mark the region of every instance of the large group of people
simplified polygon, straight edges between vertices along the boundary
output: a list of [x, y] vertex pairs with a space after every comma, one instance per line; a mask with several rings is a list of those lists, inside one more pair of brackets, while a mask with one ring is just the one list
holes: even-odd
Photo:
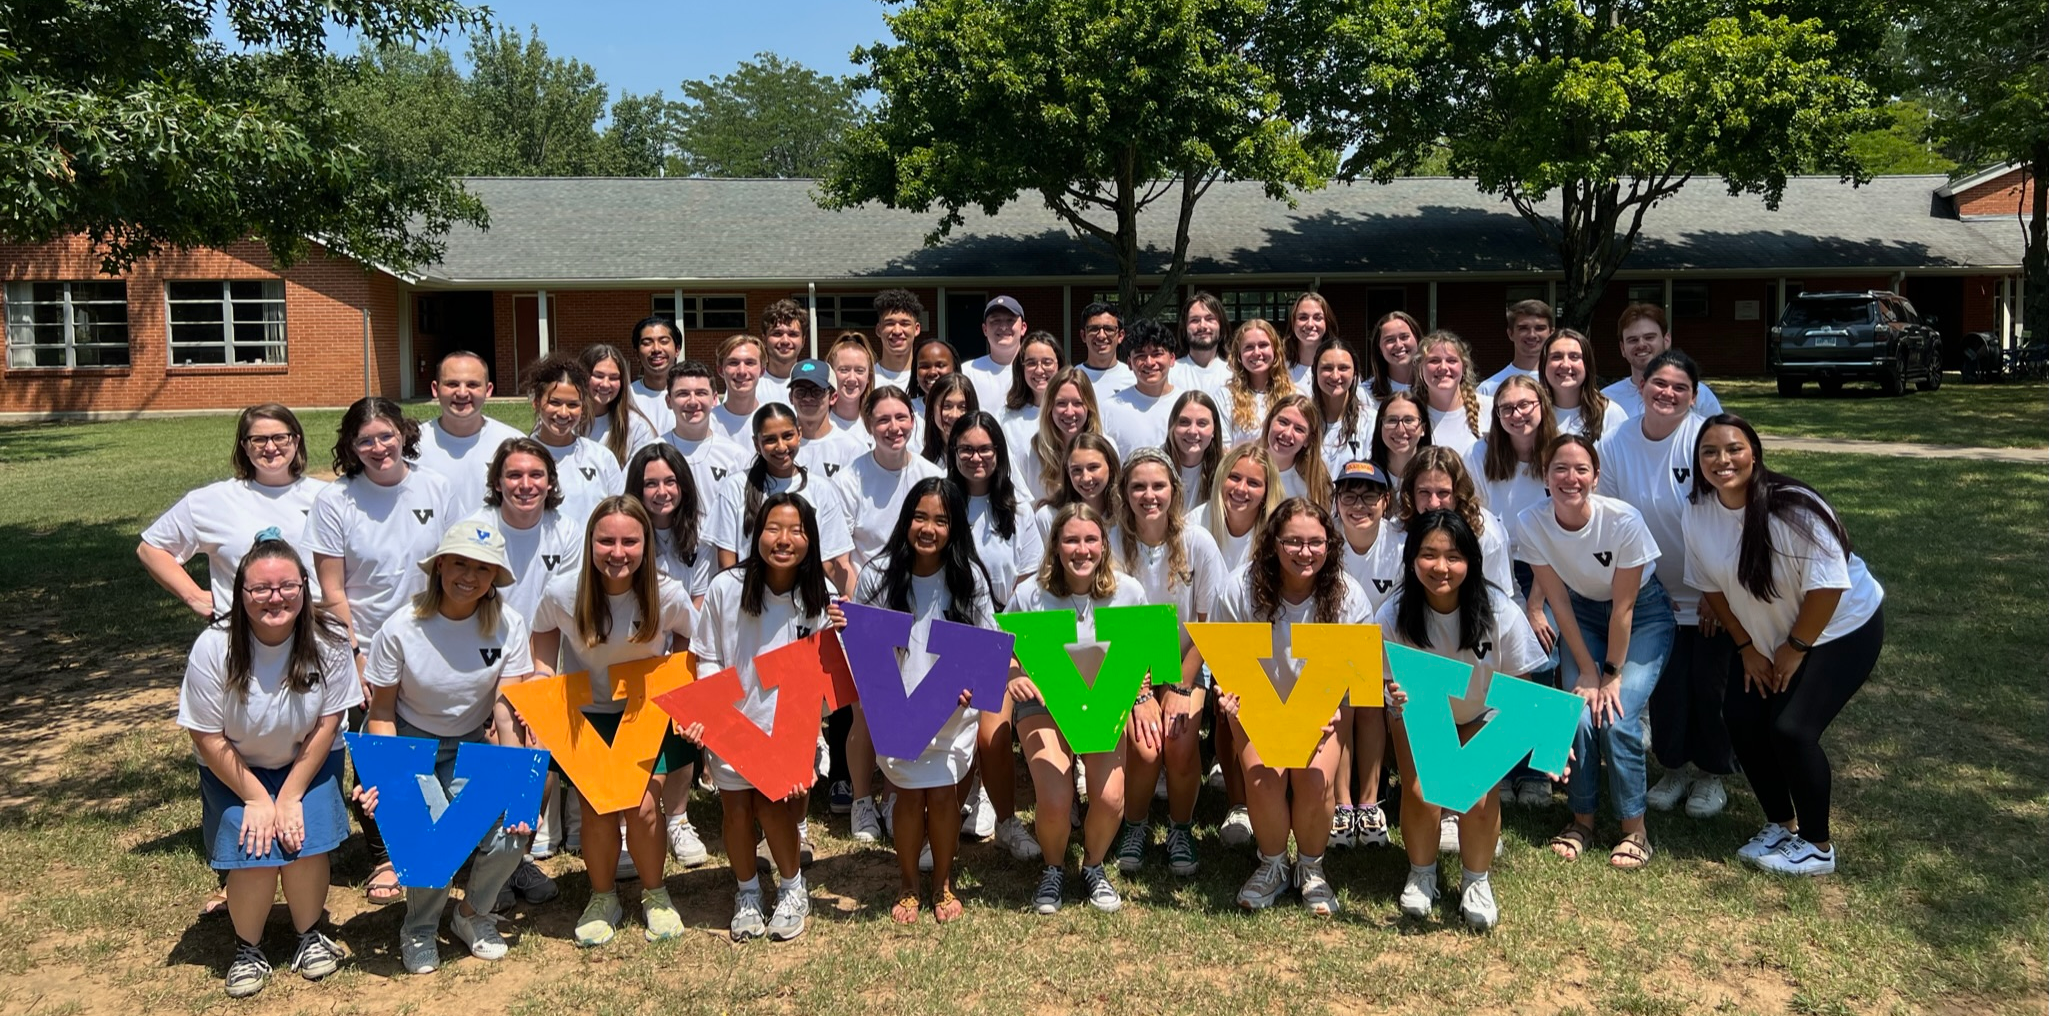
[[[579, 851], [591, 886], [573, 936], [601, 947], [623, 926], [618, 882], [638, 877], [642, 932], [652, 941], [684, 932], [662, 872], [711, 857], [687, 812], [694, 787], [716, 793], [734, 889], [730, 936], [794, 939], [807, 923], [812, 785], [756, 788], [691, 725], [666, 732], [638, 806], [602, 813], [558, 772], [540, 825], [494, 829], [478, 843], [463, 893], [399, 886], [376, 830], [377, 787], [347, 784], [339, 730], [435, 739], [439, 793], [450, 798], [457, 745], [539, 743], [499, 692], [517, 682], [587, 671], [590, 723], [609, 740], [623, 713], [608, 668], [688, 649], [701, 676], [735, 668], [745, 716], [767, 731], [778, 699], [753, 670], [760, 654], [844, 623], [843, 600], [911, 614], [906, 677], [926, 674], [934, 620], [992, 628], [1001, 612], [1072, 610], [1083, 672], [1102, 660], [1098, 608], [1171, 603], [1181, 620], [1271, 624], [1276, 690], [1286, 692], [1293, 624], [1378, 624], [1386, 640], [1469, 665], [1474, 676], [1451, 712], [1464, 737], [1491, 719], [1486, 690], [1497, 675], [1550, 683], [1585, 699], [1569, 774], [1520, 767], [1462, 814], [1420, 796], [1398, 681], [1382, 706], [1341, 705], [1305, 766], [1268, 764], [1184, 628], [1175, 673], [1149, 673], [1111, 750], [1074, 752], [1029, 671], [1014, 661], [1000, 701], [967, 694], [916, 759], [877, 754], [862, 705], [819, 717], [821, 810], [859, 845], [893, 846], [900, 875], [893, 921], [957, 921], [962, 839], [986, 839], [1040, 872], [1029, 906], [1055, 914], [1069, 897], [1071, 840], [1079, 833], [1079, 895], [1101, 912], [1122, 906], [1117, 880], [1162, 856], [1174, 876], [1197, 873], [1201, 836], [1250, 854], [1238, 905], [1264, 909], [1292, 893], [1316, 915], [1339, 910], [1328, 851], [1401, 845], [1410, 863], [1398, 909], [1424, 919], [1443, 895], [1439, 854], [1457, 854], [1456, 915], [1479, 930], [1501, 919], [1491, 879], [1504, 807], [1567, 807], [1549, 849], [1562, 864], [1604, 845], [1618, 870], [1653, 864], [1648, 809], [1717, 815], [1740, 768], [1767, 822], [1735, 855], [1769, 873], [1831, 873], [1830, 766], [1820, 736], [1873, 669], [1882, 639], [1882, 594], [1829, 503], [1809, 485], [1770, 469], [1752, 425], [1722, 412], [1655, 306], [1630, 305], [1617, 325], [1628, 374], [1601, 388], [1594, 343], [1532, 300], [1506, 308], [1513, 362], [1481, 380], [1466, 340], [1395, 311], [1353, 339], [1322, 295], [1302, 293], [1282, 320], [1228, 321], [1217, 297], [1196, 293], [1174, 327], [1093, 303], [1080, 314], [1079, 363], [1008, 296], [985, 308], [986, 355], [968, 361], [922, 330], [918, 297], [893, 289], [876, 296], [877, 328], [817, 346], [796, 303], [778, 300], [752, 333], [723, 339], [712, 364], [684, 358], [677, 328], [659, 316], [633, 324], [626, 344], [543, 358], [523, 379], [535, 424], [529, 435], [483, 415], [494, 387], [483, 359], [461, 351], [442, 358], [432, 385], [440, 414], [422, 425], [375, 396], [350, 406], [332, 443], [333, 482], [308, 477], [309, 437], [290, 408], [265, 403], [240, 414], [231, 478], [191, 492], [144, 532], [138, 554], [151, 576], [208, 622], [192, 647], [178, 712], [197, 749], [205, 848], [237, 937], [226, 990], [253, 995], [272, 973], [259, 940], [280, 883], [300, 938], [290, 968], [316, 980], [335, 969], [341, 950], [321, 928], [329, 853], [357, 825], [370, 849], [369, 902], [406, 902], [399, 954], [409, 972], [435, 970], [441, 921], [477, 959], [507, 955], [493, 913], [560, 892], [533, 859]], [[1218, 829], [1197, 830], [1199, 796], [1222, 795]], [[1020, 754], [1032, 797], [1029, 823], [1016, 801]], [[205, 554], [210, 590], [182, 566]]]

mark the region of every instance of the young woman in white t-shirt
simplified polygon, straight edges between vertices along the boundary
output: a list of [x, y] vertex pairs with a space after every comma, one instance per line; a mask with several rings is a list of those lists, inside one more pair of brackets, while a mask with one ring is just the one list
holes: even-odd
[[584, 436], [592, 402], [588, 372], [575, 360], [558, 354], [538, 362], [529, 372], [529, 392], [536, 418], [532, 435], [556, 461], [558, 478], [563, 495], [562, 513], [581, 527], [599, 500], [623, 492], [623, 475], [619, 460], [605, 446]]
[[1475, 533], [1487, 555], [1483, 565], [1483, 578], [1513, 598], [1516, 591], [1512, 573], [1508, 526], [1481, 503], [1474, 478], [1466, 469], [1462, 457], [1448, 448], [1433, 446], [1424, 449], [1411, 461], [1398, 490], [1399, 515], [1405, 528], [1412, 519], [1431, 511], [1448, 510], [1459, 513]]
[[1118, 514], [1118, 486], [1121, 469], [1121, 459], [1114, 445], [1106, 435], [1084, 432], [1071, 439], [1062, 453], [1063, 470], [1061, 483], [1035, 510], [1036, 522], [1040, 533], [1050, 532], [1051, 523], [1058, 511], [1070, 504], [1085, 504], [1114, 525]]
[[[1000, 420], [1014, 460], [1021, 466], [1037, 433], [1046, 388], [1056, 374], [1067, 366], [1064, 352], [1060, 344], [1051, 333], [1041, 330], [1028, 333], [1021, 342], [1018, 354], [1011, 364], [1008, 388], [1001, 406], [988, 407]], [[1020, 474], [1020, 485], [1027, 479]]]
[[1430, 420], [1432, 445], [1450, 448], [1462, 457], [1479, 441], [1491, 413], [1490, 400], [1476, 393], [1471, 349], [1464, 339], [1452, 332], [1439, 330], [1428, 334], [1422, 341], [1420, 371], [1423, 382], [1422, 391]]
[[[1422, 395], [1402, 389], [1382, 399], [1378, 409], [1371, 447], [1370, 460], [1398, 483], [1406, 473], [1409, 464], [1420, 450], [1431, 445], [1430, 413]], [[1399, 507], [1391, 505], [1391, 512]]]
[[862, 418], [861, 407], [872, 385], [874, 356], [873, 348], [866, 334], [846, 331], [835, 341], [824, 357], [833, 370], [835, 384], [831, 406], [831, 419], [837, 429], [854, 435], [865, 443], [871, 442]]
[[312, 605], [310, 576], [294, 547], [266, 532], [253, 543], [234, 572], [228, 616], [204, 629], [191, 649], [179, 696], [178, 725], [189, 732], [201, 764], [202, 838], [211, 866], [225, 874], [225, 893], [237, 943], [225, 980], [230, 997], [247, 997], [261, 990], [273, 969], [259, 944], [280, 886], [299, 937], [291, 968], [313, 981], [337, 970], [341, 949], [320, 930], [329, 883], [329, 853], [348, 836], [348, 817], [340, 786], [344, 757], [338, 737], [343, 715], [362, 700], [343, 624]]
[[1191, 390], [1180, 394], [1171, 408], [1167, 438], [1162, 448], [1177, 470], [1184, 495], [1184, 508], [1191, 512], [1209, 501], [1225, 447], [1223, 419], [1214, 400], [1206, 392]]
[[1313, 400], [1302, 394], [1293, 394], [1273, 400], [1262, 427], [1262, 440], [1281, 475], [1283, 497], [1304, 497], [1328, 511], [1331, 488], [1328, 468], [1324, 460], [1321, 447], [1323, 422]]
[[[913, 485], [883, 551], [865, 567], [854, 597], [856, 602], [913, 615], [914, 625], [903, 658], [906, 676], [922, 669], [921, 681], [943, 681], [950, 671], [935, 666], [925, 646], [934, 619], [985, 628], [993, 627], [995, 610], [988, 576], [969, 537], [966, 500], [960, 489], [944, 478], [926, 478]], [[921, 906], [919, 868], [928, 866], [933, 874], [932, 908], [936, 922], [947, 923], [961, 916], [963, 906], [955, 892], [952, 874], [962, 826], [962, 791], [974, 763], [981, 708], [1000, 703], [975, 703], [968, 691], [959, 692], [957, 707], [917, 758], [876, 757], [894, 793], [892, 829], [901, 883], [890, 917], [898, 924], [915, 923]]]
[[605, 447], [613, 456], [616, 464], [623, 468], [632, 453], [660, 439], [655, 425], [639, 408], [632, 397], [626, 394], [629, 383], [629, 361], [621, 351], [607, 343], [586, 347], [578, 356], [589, 377], [590, 410], [586, 415], [586, 436]]
[[1071, 442], [1082, 433], [1102, 434], [1101, 419], [1094, 387], [1087, 374], [1078, 367], [1065, 367], [1056, 372], [1046, 386], [1036, 428], [1030, 441], [1023, 446], [1017, 462], [1018, 477], [1036, 505], [1045, 503], [1056, 495], [1065, 479], [1066, 468], [1065, 453]]
[[874, 443], [872, 449], [850, 462], [833, 480], [845, 505], [854, 547], [848, 563], [856, 574], [882, 547], [893, 528], [909, 488], [920, 479], [944, 475], [944, 468], [918, 455], [911, 442], [918, 424], [909, 395], [894, 385], [883, 385], [871, 391], [863, 408], [864, 418]]
[[1348, 342], [1334, 341], [1323, 346], [1316, 355], [1311, 374], [1316, 406], [1324, 426], [1321, 451], [1327, 469], [1333, 473], [1347, 462], [1369, 458], [1375, 426], [1375, 406], [1366, 399], [1358, 355]]
[[793, 409], [781, 403], [770, 403], [756, 411], [751, 423], [754, 459], [743, 473], [729, 475], [717, 493], [708, 521], [709, 537], [717, 549], [719, 571], [737, 565], [752, 548], [745, 535], [753, 530], [760, 505], [772, 494], [789, 491], [807, 499], [816, 514], [823, 544], [819, 549], [828, 577], [838, 587], [852, 586], [854, 541], [843, 495], [830, 480], [807, 469], [799, 462], [802, 438]]
[[1140, 449], [1123, 470], [1115, 552], [1121, 571], [1135, 578], [1150, 604], [1173, 604], [1180, 622], [1181, 678], [1178, 683], [1155, 682], [1149, 697], [1139, 700], [1126, 733], [1127, 791], [1122, 825], [1116, 850], [1119, 869], [1128, 874], [1139, 870], [1152, 835], [1149, 820], [1153, 789], [1164, 767], [1169, 821], [1165, 846], [1171, 872], [1190, 877], [1199, 869], [1192, 824], [1203, 773], [1200, 747], [1202, 718], [1209, 697], [1200, 656], [1184, 625], [1206, 621], [1228, 575], [1213, 536], [1186, 521], [1178, 471], [1159, 449]]
[[[460, 789], [453, 786], [458, 747], [466, 741], [520, 747], [528, 743], [499, 689], [526, 680], [534, 671], [527, 618], [504, 603], [501, 591], [513, 584], [503, 533], [485, 520], [472, 519], [449, 528], [433, 556], [419, 562], [429, 581], [410, 608], [391, 619], [372, 642], [364, 675], [370, 687], [366, 733], [436, 740], [434, 782], [419, 784], [431, 812], [446, 806]], [[489, 830], [476, 847], [464, 896], [448, 919], [454, 935], [479, 959], [494, 961], [505, 957], [508, 948], [488, 910], [522, 863], [533, 828], [523, 823]], [[401, 963], [409, 973], [425, 974], [439, 967], [437, 931], [449, 901], [449, 888], [410, 887], [399, 937]], [[367, 811], [374, 812], [377, 787], [359, 789]], [[560, 891], [545, 881], [532, 903], [551, 899]]]
[[1623, 501], [1598, 494], [1601, 458], [1590, 438], [1567, 433], [1547, 444], [1543, 458], [1549, 500], [1526, 508], [1516, 523], [1518, 559], [1531, 567], [1535, 586], [1530, 598], [1547, 602], [1562, 646], [1560, 684], [1587, 700], [1573, 745], [1578, 764], [1566, 788], [1572, 819], [1549, 844], [1564, 860], [1576, 860], [1593, 839], [1601, 769], [1606, 765], [1610, 802], [1624, 834], [1608, 856], [1611, 867], [1630, 869], [1646, 866], [1653, 853], [1645, 825], [1647, 726], [1644, 713], [1670, 651], [1675, 625], [1656, 564], [1661, 552], [1638, 511]]
[[1829, 826], [1832, 770], [1819, 738], [1872, 673], [1884, 642], [1883, 590], [1853, 550], [1847, 532], [1829, 504], [1810, 485], [1767, 468], [1760, 440], [1752, 425], [1737, 415], [1719, 414], [1705, 421], [1698, 438], [1693, 490], [1686, 515], [1686, 575], [1738, 646], [1741, 678], [1731, 673], [1724, 710], [1733, 747], [1768, 822], [1737, 854], [1765, 870], [1788, 875], [1832, 874], [1838, 861]]
[[[1122, 900], [1102, 868], [1123, 818], [1125, 753], [1121, 739], [1114, 749], [1074, 757], [1032, 679], [1013, 658], [1008, 694], [1034, 787], [1036, 805], [1034, 825], [1044, 866], [1034, 898], [1034, 909], [1043, 916], [1058, 912], [1064, 893], [1064, 865], [1075, 798], [1073, 766], [1077, 760], [1085, 766], [1089, 806], [1083, 824], [1082, 875], [1085, 895], [1092, 906], [1107, 913], [1121, 908]], [[1095, 609], [1143, 605], [1147, 598], [1135, 579], [1115, 571], [1107, 521], [1085, 503], [1075, 503], [1061, 509], [1053, 520], [1040, 572], [1022, 585], [1009, 610], [1014, 612], [1070, 610], [1076, 613], [1078, 643], [1095, 643]]]
[[1548, 397], [1535, 379], [1527, 375], [1509, 375], [1494, 392], [1492, 420], [1486, 438], [1468, 453], [1466, 464], [1485, 506], [1503, 519], [1513, 521], [1523, 510], [1546, 499], [1543, 459], [1544, 451], [1558, 434]]
[[1596, 385], [1597, 367], [1593, 348], [1584, 335], [1573, 329], [1560, 329], [1545, 344], [1540, 362], [1540, 375], [1554, 410], [1558, 432], [1588, 434], [1597, 441], [1604, 440], [1621, 429], [1627, 421], [1627, 411], [1604, 396]]
[[[1366, 598], [1370, 610], [1377, 610], [1402, 580], [1402, 537], [1399, 528], [1386, 516], [1393, 501], [1392, 478], [1368, 460], [1347, 463], [1334, 478], [1336, 514], [1342, 540], [1331, 549]], [[1348, 699], [1342, 710], [1336, 734], [1339, 754], [1334, 793], [1335, 805], [1331, 821], [1331, 846], [1387, 846], [1390, 839], [1386, 815], [1379, 802], [1386, 753], [1387, 727], [1385, 708], [1352, 705]]]
[[1314, 387], [1313, 366], [1321, 350], [1337, 343], [1337, 322], [1327, 299], [1318, 292], [1308, 291], [1299, 295], [1292, 305], [1287, 322], [1289, 333], [1286, 356], [1292, 365], [1291, 378], [1297, 390], [1306, 393]]
[[[1384, 640], [1473, 666], [1468, 697], [1452, 699], [1452, 714], [1462, 741], [1472, 736], [1489, 714], [1485, 699], [1495, 672], [1519, 679], [1544, 663], [1544, 655], [1522, 612], [1504, 592], [1482, 578], [1482, 546], [1462, 513], [1438, 510], [1412, 518], [1405, 535], [1403, 583], [1398, 593], [1383, 604], [1374, 621], [1381, 626]], [[1426, 917], [1439, 896], [1437, 861], [1441, 833], [1440, 808], [1423, 800], [1401, 708], [1408, 698], [1390, 671], [1388, 706], [1390, 729], [1403, 784], [1401, 820], [1409, 872], [1398, 902], [1403, 915]], [[1483, 795], [1458, 824], [1456, 836], [1462, 869], [1459, 908], [1469, 926], [1484, 930], [1498, 924], [1499, 910], [1491, 887], [1491, 866], [1499, 847], [1500, 801], [1492, 793]]]
[[[584, 565], [577, 575], [552, 581], [532, 622], [531, 653], [538, 678], [562, 672], [588, 672], [591, 704], [583, 710], [595, 730], [608, 741], [615, 736], [628, 702], [613, 698], [609, 667], [690, 649], [694, 624], [686, 590], [651, 560], [656, 544], [651, 518], [638, 499], [621, 495], [606, 498], [593, 510], [587, 526]], [[593, 893], [574, 929], [579, 947], [608, 944], [624, 916], [615, 887], [623, 832], [624, 846], [645, 886], [641, 899], [649, 941], [679, 937], [683, 926], [662, 882], [664, 848], [660, 809], [666, 776], [697, 761], [697, 751], [672, 729], [665, 733], [647, 786], [637, 806], [622, 813], [599, 813], [579, 789], [582, 852]]]
[[[192, 490], [143, 531], [136, 553], [145, 569], [156, 582], [201, 617], [210, 619], [226, 612], [232, 600], [231, 579], [259, 529], [276, 528], [283, 538], [305, 551], [302, 538], [314, 500], [327, 482], [304, 476], [307, 454], [303, 429], [293, 411], [275, 402], [248, 407], [238, 417], [231, 458], [233, 477]], [[211, 590], [201, 588], [184, 568], [185, 561], [202, 554], [207, 558]], [[310, 599], [320, 597], [316, 586]], [[313, 564], [308, 549], [307, 568]]]
[[[762, 686], [753, 661], [765, 653], [842, 623], [819, 554], [820, 534], [813, 504], [801, 496], [788, 491], [769, 495], [752, 517], [747, 539], [752, 549], [744, 564], [715, 575], [700, 616], [702, 636], [693, 643], [700, 677], [708, 677], [730, 667], [737, 668], [745, 696], [737, 706], [754, 724], [768, 730], [776, 715], [778, 690]], [[775, 801], [745, 780], [732, 766], [712, 756], [708, 764], [723, 807], [722, 835], [737, 887], [730, 933], [735, 942], [767, 935], [780, 941], [795, 938], [804, 931], [811, 904], [801, 867], [801, 820], [808, 803], [809, 785], [787, 788], [788, 793]], [[779, 877], [778, 898], [771, 917], [764, 922], [755, 837], [758, 824]], [[703, 725], [694, 723], [683, 731], [686, 738], [701, 742]]]
[[1234, 445], [1262, 437], [1269, 404], [1297, 391], [1291, 377], [1291, 367], [1273, 324], [1256, 318], [1242, 322], [1234, 332], [1227, 348], [1230, 378], [1222, 392], [1229, 444]]
[[957, 373], [942, 376], [933, 383], [924, 400], [920, 449], [922, 457], [944, 469], [946, 440], [957, 420], [981, 410], [975, 386], [967, 376]]
[[[1219, 711], [1229, 717], [1245, 778], [1258, 864], [1237, 895], [1237, 903], [1248, 910], [1268, 907], [1291, 885], [1299, 890], [1306, 907], [1319, 916], [1335, 915], [1340, 905], [1323, 872], [1323, 854], [1329, 842], [1339, 750], [1334, 733], [1341, 716], [1334, 711], [1307, 766], [1278, 769], [1265, 762], [1237, 722], [1238, 695], [1219, 693]], [[1254, 622], [1272, 625], [1276, 665], [1291, 667], [1292, 626], [1299, 623], [1364, 624], [1372, 616], [1364, 594], [1345, 571], [1338, 546], [1343, 538], [1336, 521], [1320, 507], [1304, 498], [1283, 500], [1264, 529], [1252, 563], [1229, 582], [1216, 602], [1215, 615], [1220, 622]], [[1291, 874], [1286, 855], [1290, 834], [1296, 843], [1297, 859]]]
[[1417, 319], [1403, 311], [1393, 311], [1381, 317], [1376, 324], [1370, 350], [1372, 377], [1369, 388], [1372, 399], [1384, 402], [1393, 392], [1406, 391], [1418, 386], [1419, 339], [1426, 331]]

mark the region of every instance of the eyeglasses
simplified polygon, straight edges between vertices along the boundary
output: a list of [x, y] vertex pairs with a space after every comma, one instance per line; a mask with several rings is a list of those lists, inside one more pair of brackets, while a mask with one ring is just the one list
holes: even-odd
[[1082, 330], [1085, 335], [1115, 335], [1119, 330], [1117, 326], [1094, 325], [1089, 326], [1085, 326]]
[[241, 587], [244, 594], [253, 600], [268, 601], [274, 599], [291, 600], [298, 599], [305, 587], [305, 583], [292, 581], [273, 585], [257, 585]]
[[250, 435], [244, 438], [244, 444], [253, 449], [272, 447], [284, 448], [295, 444], [298, 439], [297, 435], [288, 432], [274, 435]]
[[1519, 401], [1511, 404], [1500, 404], [1495, 407], [1498, 416], [1504, 419], [1530, 414], [1536, 410], [1539, 404], [1535, 399]]
[[1413, 416], [1399, 417], [1388, 416], [1381, 419], [1382, 426], [1403, 429], [1421, 429], [1422, 421], [1420, 417]]
[[1348, 508], [1365, 508], [1378, 501], [1382, 495], [1359, 492], [1349, 492], [1339, 494], [1336, 499], [1338, 506]]
[[1278, 541], [1280, 546], [1284, 549], [1291, 552], [1302, 552], [1310, 550], [1322, 550], [1328, 546], [1328, 540], [1321, 538], [1312, 539], [1294, 538], [1285, 538]]
[[996, 454], [994, 445], [964, 446], [957, 447], [956, 452], [957, 457], [977, 459], [987, 457], [993, 458]]
[[400, 439], [398, 434], [394, 433], [382, 433], [384, 434], [360, 436], [352, 442], [352, 447], [359, 451], [368, 451], [385, 445], [398, 443]]

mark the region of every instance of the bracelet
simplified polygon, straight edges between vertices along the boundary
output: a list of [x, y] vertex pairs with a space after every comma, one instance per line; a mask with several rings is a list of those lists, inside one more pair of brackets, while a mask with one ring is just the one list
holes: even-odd
[[1789, 634], [1787, 638], [1787, 643], [1798, 651], [1805, 653], [1812, 652], [1813, 645]]
[[1752, 640], [1747, 640], [1735, 647], [1735, 651], [1740, 654], [1744, 650], [1751, 648], [1754, 644]]

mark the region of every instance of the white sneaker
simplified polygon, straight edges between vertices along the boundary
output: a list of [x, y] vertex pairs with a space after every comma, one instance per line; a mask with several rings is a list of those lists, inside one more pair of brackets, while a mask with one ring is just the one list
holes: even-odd
[[1668, 770], [1656, 785], [1647, 790], [1646, 801], [1649, 808], [1663, 812], [1671, 811], [1686, 797], [1693, 782], [1691, 765], [1674, 770]]
[[1339, 902], [1323, 873], [1322, 859], [1298, 858], [1294, 873], [1294, 884], [1309, 910], [1319, 916], [1331, 916], [1339, 911]]
[[467, 946], [472, 956], [482, 960], [495, 961], [504, 957], [508, 951], [508, 946], [499, 933], [496, 921], [487, 914], [482, 912], [466, 917], [458, 910], [450, 916], [451, 930], [455, 937]]
[[1469, 926], [1476, 931], [1490, 930], [1499, 923], [1499, 910], [1491, 890], [1491, 879], [1465, 883], [1461, 891], [1460, 911]]
[[705, 864], [709, 858], [708, 850], [694, 828], [683, 815], [670, 818], [667, 824], [667, 841], [673, 857], [685, 867], [695, 867]]
[[1240, 805], [1230, 809], [1219, 828], [1219, 840], [1228, 847], [1242, 847], [1252, 843], [1253, 833], [1247, 807]]
[[1225, 785], [1223, 771], [1220, 763], [1213, 763], [1205, 777], [1205, 782], [1209, 789], [1220, 792], [1225, 789]]
[[1760, 831], [1736, 851], [1739, 858], [1745, 861], [1756, 863], [1763, 857], [1775, 851], [1794, 834], [1776, 822], [1768, 822]]
[[1722, 777], [1703, 773], [1693, 784], [1686, 800], [1685, 813], [1692, 819], [1708, 819], [1720, 814], [1726, 807], [1728, 796]]
[[878, 809], [882, 829], [885, 836], [893, 839], [894, 817], [894, 807], [898, 796], [893, 790], [883, 795]]
[[1836, 856], [1832, 849], [1819, 848], [1806, 841], [1797, 834], [1790, 834], [1776, 849], [1758, 858], [1756, 864], [1760, 869], [1781, 875], [1812, 876], [1832, 874], [1836, 867]]
[[964, 832], [978, 839], [987, 839], [995, 833], [997, 821], [993, 805], [982, 783], [978, 779], [967, 803], [967, 813], [963, 828]]
[[1155, 801], [1167, 801], [1169, 795], [1166, 774], [1163, 766], [1156, 781], [1153, 796]]
[[1041, 849], [1034, 835], [1015, 815], [1004, 820], [997, 826], [994, 836], [996, 843], [1010, 852], [1015, 859], [1022, 861], [1038, 860], [1041, 856]]
[[1398, 899], [1398, 906], [1403, 915], [1413, 918], [1428, 917], [1440, 896], [1440, 891], [1437, 884], [1437, 870], [1434, 865], [1428, 871], [1418, 872], [1412, 866]]
[[1389, 830], [1387, 818], [1380, 805], [1373, 804], [1355, 808], [1353, 821], [1355, 845], [1362, 847], [1389, 847]]
[[873, 798], [857, 798], [852, 804], [850, 816], [851, 837], [858, 843], [871, 845], [879, 842], [883, 834], [882, 826]]
[[1441, 814], [1439, 847], [1440, 853], [1455, 853], [1460, 851], [1459, 827], [1460, 817], [1457, 813], [1446, 811]]
[[590, 947], [604, 945], [613, 939], [617, 926], [623, 919], [623, 909], [615, 892], [605, 893], [594, 893], [574, 928], [575, 940], [580, 947]]
[[1262, 909], [1272, 905], [1288, 887], [1290, 881], [1286, 856], [1282, 855], [1270, 859], [1262, 858], [1237, 895], [1236, 900], [1240, 907], [1249, 910]]

